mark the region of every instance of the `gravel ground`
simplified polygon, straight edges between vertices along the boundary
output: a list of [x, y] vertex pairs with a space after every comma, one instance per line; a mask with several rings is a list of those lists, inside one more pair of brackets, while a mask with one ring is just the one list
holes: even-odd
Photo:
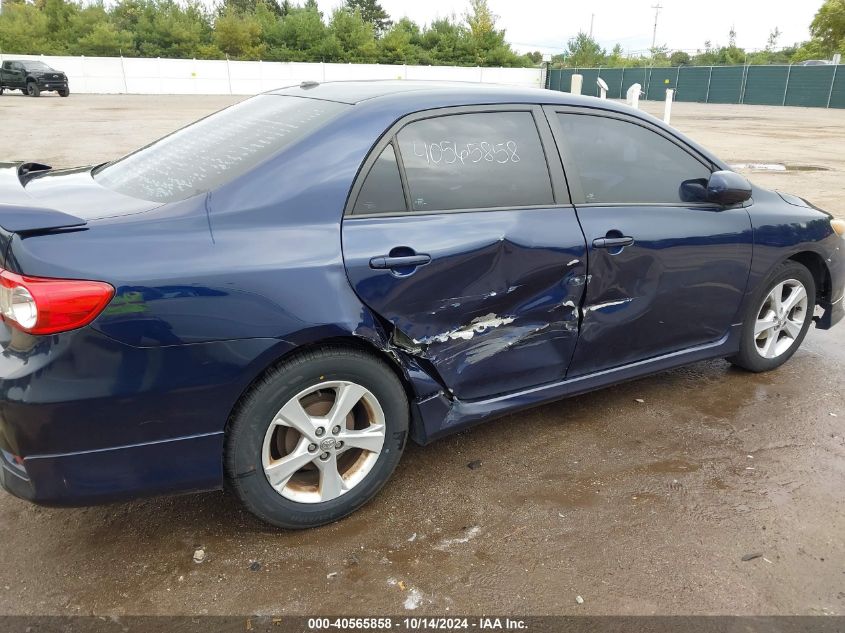
[[[0, 614], [400, 614], [404, 613], [619, 614], [845, 614], [845, 404], [845, 325], [828, 332], [812, 331], [802, 349], [781, 370], [761, 375], [746, 374], [719, 360], [699, 364], [510, 416], [423, 448], [410, 446], [394, 477], [377, 499], [346, 521], [308, 532], [288, 533], [269, 529], [246, 514], [224, 493], [154, 499], [87, 509], [44, 509], [0, 495]], [[224, 97], [92, 96], [26, 98], [8, 94], [0, 98], [4, 137], [0, 160], [33, 159], [60, 166], [106, 161], [237, 99]], [[780, 173], [749, 173], [756, 182], [801, 195], [841, 215], [845, 162], [845, 111], [787, 108], [676, 104], [673, 124], [730, 162], [778, 162], [795, 168]], [[202, 564], [192, 561], [197, 547], [207, 554]], [[657, 114], [663, 107], [646, 102], [644, 108]]]

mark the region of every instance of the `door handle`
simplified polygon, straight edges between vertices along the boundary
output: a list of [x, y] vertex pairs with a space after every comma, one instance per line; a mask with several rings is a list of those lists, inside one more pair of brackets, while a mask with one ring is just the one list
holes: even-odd
[[370, 259], [370, 267], [373, 269], [390, 269], [421, 266], [430, 263], [431, 259], [430, 255], [424, 254], [417, 254], [405, 256], [381, 256]]
[[625, 236], [626, 237], [608, 237], [598, 238], [593, 241], [593, 248], [619, 248], [629, 246], [634, 243], [634, 238]]

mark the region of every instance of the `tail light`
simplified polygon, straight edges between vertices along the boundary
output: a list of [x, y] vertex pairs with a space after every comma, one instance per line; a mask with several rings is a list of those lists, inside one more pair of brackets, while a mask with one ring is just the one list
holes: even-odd
[[109, 303], [114, 295], [114, 288], [106, 283], [94, 281], [55, 279], [23, 276], [0, 269], [0, 318], [10, 326], [30, 334], [39, 335], [53, 334], [83, 327], [95, 319]]

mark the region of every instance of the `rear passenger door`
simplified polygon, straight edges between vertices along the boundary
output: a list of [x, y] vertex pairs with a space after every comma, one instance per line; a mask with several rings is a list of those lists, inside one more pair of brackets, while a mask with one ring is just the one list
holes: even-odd
[[692, 180], [705, 185], [713, 168], [705, 158], [666, 131], [635, 117], [590, 109], [546, 107], [558, 142], [572, 195], [589, 250], [589, 273], [580, 338], [568, 376], [576, 377], [715, 342], [726, 336], [735, 320], [746, 287], [752, 255], [751, 217], [744, 207], [727, 208], [688, 199], [681, 183]]
[[375, 147], [352, 190], [343, 226], [343, 252], [349, 279], [362, 301], [394, 327], [393, 343], [434, 366], [453, 394], [462, 399], [480, 399], [562, 379], [572, 356], [578, 332], [578, 307], [583, 293], [586, 268], [584, 239], [568, 195], [548, 124], [539, 106], [509, 106], [449, 109], [417, 114], [396, 124]]

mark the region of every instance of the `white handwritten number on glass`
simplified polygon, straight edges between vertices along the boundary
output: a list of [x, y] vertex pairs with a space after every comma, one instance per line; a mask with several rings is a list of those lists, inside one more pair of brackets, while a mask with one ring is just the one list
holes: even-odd
[[482, 141], [474, 143], [457, 144], [456, 142], [444, 140], [437, 143], [413, 143], [413, 154], [420, 158], [424, 158], [428, 166], [449, 165], [459, 163], [463, 165], [482, 162], [483, 161], [503, 164], [520, 162], [520, 158], [517, 152], [517, 143], [512, 140], [494, 144], [486, 141]]

